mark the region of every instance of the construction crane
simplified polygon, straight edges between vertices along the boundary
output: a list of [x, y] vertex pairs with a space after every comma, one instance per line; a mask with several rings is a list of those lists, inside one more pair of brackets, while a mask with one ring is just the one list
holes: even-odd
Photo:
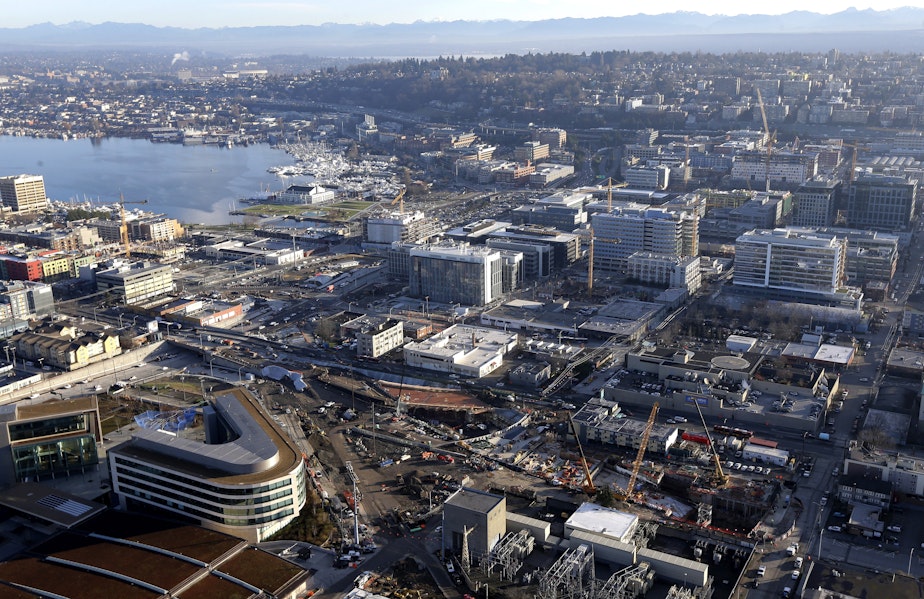
[[403, 200], [406, 192], [406, 188], [402, 188], [389, 205], [393, 207], [396, 203], [399, 204], [399, 213], [404, 215], [404, 202]]
[[615, 238], [600, 238], [596, 237], [593, 228], [589, 228], [588, 253], [587, 291], [588, 298], [592, 297], [593, 290], [594, 268], [594, 253], [595, 241], [600, 241], [614, 243], [621, 243], [621, 239]]
[[765, 192], [770, 193], [770, 165], [773, 146], [776, 140], [776, 130], [771, 134], [769, 130], [764, 104], [760, 90], [757, 88], [757, 95], [765, 136], [766, 134], [766, 146], [767, 150], [765, 167], [766, 187]]
[[147, 204], [148, 200], [126, 201], [120, 192], [119, 200], [120, 216], [120, 240], [123, 245], [126, 259], [130, 258], [130, 252], [131, 254], [129, 235], [125, 213], [125, 204]]
[[578, 448], [585, 477], [582, 485], [584, 492], [591, 496], [595, 494], [597, 490], [593, 482], [591, 473], [580, 439], [577, 429], [570, 412], [568, 416], [571, 430]]
[[608, 178], [607, 189], [608, 213], [612, 213], [612, 190], [615, 188], [624, 188], [628, 186], [628, 182], [619, 183], [614, 186], [612, 178]]
[[651, 432], [655, 423], [659, 408], [659, 403], [655, 402], [652, 407], [650, 414], [640, 441], [640, 444], [633, 464], [631, 473], [626, 490], [617, 489], [616, 496], [619, 500], [624, 501], [628, 500], [632, 495], [648, 444]]
[[849, 170], [846, 174], [846, 179], [848, 183], [853, 181], [855, 176], [858, 151], [869, 151], [871, 148], [867, 146], [860, 145], [856, 139], [853, 143], [842, 143], [841, 146], [853, 149], [852, 150], [851, 157], [851, 162]]
[[715, 448], [715, 444], [707, 426], [698, 401], [694, 397], [694, 403], [704, 429], [706, 437], [709, 443], [709, 447], [713, 456], [714, 469], [711, 483], [715, 487], [722, 487], [727, 483], [728, 477], [724, 472], [722, 467], [721, 460]]

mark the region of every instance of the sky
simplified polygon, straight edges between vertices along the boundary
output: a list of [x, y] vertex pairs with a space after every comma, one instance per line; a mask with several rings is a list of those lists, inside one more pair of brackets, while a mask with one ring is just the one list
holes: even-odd
[[884, 10], [906, 6], [924, 7], [924, 0], [876, 0], [872, 2], [821, 0], [810, 3], [803, 0], [781, 0], [765, 3], [750, 3], [737, 0], [702, 0], [693, 4], [687, 0], [661, 0], [650, 8], [642, 9], [629, 0], [352, 0], [341, 3], [328, 0], [158, 0], [154, 2], [99, 0], [40, 0], [36, 3], [10, 1], [4, 5], [1, 27], [17, 28], [47, 22], [62, 24], [81, 21], [94, 24], [109, 21], [189, 28], [282, 25], [317, 25], [325, 23], [407, 23], [417, 21], [487, 20], [501, 19], [538, 20], [570, 17], [578, 18], [617, 17], [641, 13], [660, 14], [682, 11], [694, 11], [710, 15], [777, 14], [800, 10], [829, 14], [851, 8]]

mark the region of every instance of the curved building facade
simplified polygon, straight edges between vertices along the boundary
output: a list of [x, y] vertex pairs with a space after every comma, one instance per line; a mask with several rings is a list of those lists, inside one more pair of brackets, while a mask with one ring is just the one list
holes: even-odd
[[202, 526], [237, 536], [252, 542], [261, 542], [291, 522], [306, 504], [306, 475], [302, 454], [249, 393], [240, 389], [233, 389], [219, 395], [202, 410], [202, 430], [172, 432], [153, 428], [138, 428], [131, 439], [109, 451], [108, 456], [114, 490], [122, 507], [169, 512], [189, 518]]

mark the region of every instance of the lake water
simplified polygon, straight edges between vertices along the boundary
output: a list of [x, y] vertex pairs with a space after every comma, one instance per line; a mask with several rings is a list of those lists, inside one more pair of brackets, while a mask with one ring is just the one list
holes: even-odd
[[47, 195], [51, 200], [83, 202], [86, 198], [94, 203], [110, 204], [118, 201], [120, 192], [127, 201], [147, 199], [147, 206], [133, 206], [179, 219], [183, 223], [225, 224], [240, 220], [228, 214], [233, 209], [242, 207], [239, 198], [262, 196], [261, 190], [279, 191], [290, 184], [305, 182], [296, 178], [283, 179], [265, 170], [271, 166], [293, 164], [292, 156], [264, 144], [228, 148], [206, 145], [192, 146], [119, 138], [63, 140], [0, 136], [0, 175], [30, 174], [43, 175]]

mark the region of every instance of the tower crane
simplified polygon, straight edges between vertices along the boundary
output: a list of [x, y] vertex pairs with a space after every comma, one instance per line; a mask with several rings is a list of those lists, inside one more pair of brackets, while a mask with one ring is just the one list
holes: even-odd
[[390, 206], [394, 206], [397, 202], [399, 205], [399, 213], [404, 215], [404, 203], [403, 199], [406, 192], [406, 188], [402, 188], [395, 197], [390, 204]]
[[625, 501], [629, 499], [632, 495], [647, 447], [649, 440], [659, 409], [659, 403], [655, 402], [652, 407], [648, 420], [641, 438], [637, 454], [632, 466], [631, 473], [626, 490], [617, 489], [616, 496], [620, 500]]
[[[588, 297], [591, 297], [593, 292], [594, 246], [596, 240], [615, 243], [621, 243], [620, 239], [597, 238], [591, 225], [589, 230], [588, 253], [588, 260], [587, 289]], [[612, 213], [612, 190], [615, 188], [623, 188], [629, 184], [625, 182], [614, 185], [612, 178], [609, 178], [607, 184], [607, 193], [608, 213]]]
[[767, 150], [765, 167], [766, 185], [766, 192], [770, 193], [770, 165], [773, 146], [776, 140], [776, 130], [771, 135], [768, 125], [765, 108], [759, 87], [756, 91], [765, 135], [767, 138], [766, 144]]
[[120, 216], [120, 240], [124, 248], [126, 259], [130, 258], [130, 246], [129, 235], [126, 221], [125, 210], [125, 204], [147, 204], [149, 200], [126, 201], [120, 192], [119, 200]]
[[570, 412], [569, 413], [568, 417], [572, 433], [574, 435], [580, 456], [585, 478], [584, 477], [583, 490], [589, 495], [594, 495], [597, 490], [593, 482], [590, 470], [580, 439], [577, 429]]
[[612, 189], [624, 188], [628, 186], [627, 182], [618, 183], [614, 185], [611, 176], [607, 183], [607, 190], [608, 212], [611, 213], [612, 211]]
[[621, 243], [621, 239], [615, 238], [602, 238], [596, 237], [593, 228], [589, 228], [588, 255], [587, 289], [588, 297], [591, 297], [593, 292], [594, 264], [594, 251], [595, 241], [607, 242], [616, 244]]

